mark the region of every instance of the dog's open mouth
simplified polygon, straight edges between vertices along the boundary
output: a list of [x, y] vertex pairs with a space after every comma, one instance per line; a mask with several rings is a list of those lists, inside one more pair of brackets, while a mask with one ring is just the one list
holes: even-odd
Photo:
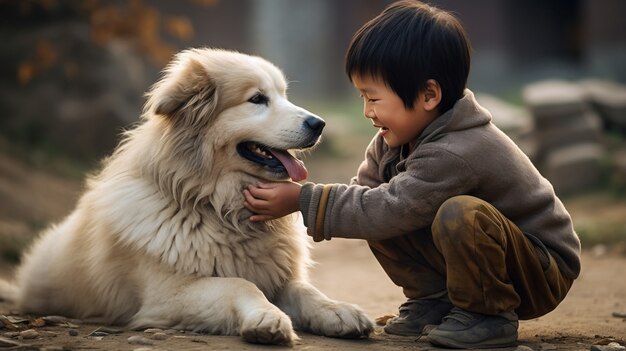
[[237, 152], [244, 158], [258, 164], [275, 173], [287, 173], [292, 180], [297, 182], [306, 179], [308, 176], [308, 172], [302, 161], [294, 157], [286, 150], [279, 150], [254, 142], [242, 142], [237, 145]]

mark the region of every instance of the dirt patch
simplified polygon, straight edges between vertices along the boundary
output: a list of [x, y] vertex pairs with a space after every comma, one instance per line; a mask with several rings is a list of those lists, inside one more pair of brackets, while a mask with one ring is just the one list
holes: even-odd
[[[613, 312], [626, 311], [626, 280], [622, 279], [626, 266], [626, 259], [618, 256], [595, 257], [586, 253], [583, 257], [583, 271], [565, 301], [552, 313], [538, 319], [520, 322], [520, 344], [528, 346], [535, 350], [589, 350], [591, 345], [616, 340], [623, 345], [626, 338], [626, 320], [612, 316]], [[311, 278], [314, 284], [331, 298], [356, 303], [363, 307], [372, 319], [385, 314], [395, 313], [399, 304], [404, 301], [401, 291], [386, 276], [362, 241], [334, 239], [329, 242], [315, 244], [313, 252], [317, 264], [311, 269]], [[166, 340], [149, 340], [153, 345], [144, 346], [128, 344], [128, 337], [135, 335], [150, 336], [142, 332], [126, 332], [104, 336], [89, 336], [99, 325], [80, 325], [77, 336], [69, 336], [70, 328], [57, 326], [33, 328], [39, 332], [37, 339], [17, 341], [39, 348], [55, 346], [59, 349], [132, 350], [142, 347], [147, 347], [157, 350], [266, 350], [275, 348], [244, 343], [239, 337], [196, 335], [180, 332], [167, 336]], [[300, 333], [301, 341], [293, 350], [434, 350], [426, 341], [411, 337], [401, 337], [386, 335], [378, 328], [370, 340], [341, 340]], [[11, 314], [12, 305], [0, 304], [0, 314]], [[0, 333], [11, 332], [3, 329]]]

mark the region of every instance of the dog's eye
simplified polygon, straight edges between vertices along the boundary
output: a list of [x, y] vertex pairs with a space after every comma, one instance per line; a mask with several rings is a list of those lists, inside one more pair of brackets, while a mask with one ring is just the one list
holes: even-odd
[[255, 104], [263, 104], [267, 105], [269, 101], [269, 98], [265, 95], [261, 93], [257, 93], [249, 99], [248, 102]]

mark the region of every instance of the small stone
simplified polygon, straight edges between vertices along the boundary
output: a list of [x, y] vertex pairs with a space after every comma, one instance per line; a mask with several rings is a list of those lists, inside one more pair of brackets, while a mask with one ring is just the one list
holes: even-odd
[[626, 350], [626, 347], [623, 346], [616, 342], [611, 342], [606, 345], [592, 345], [591, 347], [591, 351], [622, 351]]
[[41, 351], [62, 351], [65, 349], [61, 346], [48, 346], [41, 348]]
[[3, 348], [11, 348], [16, 347], [16, 348], [22, 345], [20, 343], [7, 338], [1, 337], [0, 338], [0, 347]]
[[79, 334], [79, 332], [75, 329], [70, 329], [68, 332], [69, 335], [72, 336], [78, 336]]
[[186, 339], [187, 337], [188, 336], [180, 335], [176, 335], [171, 338], [178, 339]]
[[151, 351], [154, 349], [147, 347], [142, 347], [138, 348], [132, 350], [134, 351]]
[[[3, 328], [9, 330], [19, 330], [20, 328], [18, 325], [10, 323], [8, 320], [3, 320], [0, 318], [0, 328]], [[5, 317], [4, 316], [0, 316], [1, 317]]]
[[99, 331], [93, 331], [93, 332], [88, 335], [88, 336], [92, 336], [101, 337], [109, 336], [110, 334], [105, 332]]
[[163, 331], [162, 329], [154, 328], [149, 328], [145, 330], [144, 329], [144, 333], [154, 334], [155, 333], [162, 333]]
[[520, 345], [518, 346], [513, 350], [516, 351], [534, 351], [533, 349], [527, 346], [524, 345]]
[[158, 332], [153, 334], [152, 334], [150, 338], [154, 340], [166, 340], [168, 337], [168, 335], [164, 333], [160, 332]]
[[36, 331], [32, 329], [21, 331], [19, 336], [23, 338], [24, 339], [34, 339], [38, 337], [39, 335], [40, 334]]
[[123, 330], [104, 326], [102, 327], [100, 327], [93, 331], [96, 332], [103, 332], [109, 334], [118, 334], [123, 333]]
[[88, 338], [92, 340], [99, 341], [101, 341], [105, 338], [102, 336], [89, 336]]
[[29, 322], [29, 319], [23, 318], [22, 317], [9, 315], [10, 316], [1, 315], [0, 318], [3, 322], [8, 322], [14, 324], [19, 324]]
[[42, 317], [43, 320], [50, 323], [51, 324], [59, 324], [68, 322], [70, 320], [67, 318], [62, 316], [58, 316], [54, 315], [52, 316], [48, 316]]
[[149, 340], [141, 336], [133, 335], [135, 336], [132, 336], [127, 339], [129, 344], [146, 345], [153, 345], [153, 343]]
[[178, 330], [172, 329], [167, 329], [169, 330], [165, 330], [165, 333], [169, 335], [172, 335], [178, 333]]

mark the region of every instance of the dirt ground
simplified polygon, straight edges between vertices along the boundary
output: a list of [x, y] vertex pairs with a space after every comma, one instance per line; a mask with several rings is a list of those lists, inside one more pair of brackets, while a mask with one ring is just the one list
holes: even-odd
[[[586, 252], [583, 258], [583, 271], [565, 301], [552, 313], [534, 320], [521, 322], [519, 343], [535, 350], [589, 350], [592, 345], [616, 341], [623, 345], [626, 343], [626, 319], [611, 316], [615, 312], [626, 312], [626, 280], [623, 275], [626, 270], [626, 258], [613, 255], [598, 257]], [[332, 298], [359, 304], [373, 318], [394, 312], [403, 299], [400, 289], [391, 283], [374, 259], [364, 242], [335, 239], [317, 245], [312, 249], [317, 265], [311, 269], [311, 279], [318, 288]], [[238, 337], [195, 335], [179, 333], [168, 336], [166, 340], [149, 340], [154, 344], [145, 346], [129, 344], [128, 337], [135, 335], [150, 336], [143, 332], [126, 332], [100, 337], [88, 335], [101, 326], [80, 324], [77, 337], [68, 335], [70, 328], [58, 326], [45, 326], [34, 329], [40, 334], [35, 340], [14, 340], [24, 344], [33, 346], [35, 350], [82, 350], [133, 350], [146, 347], [156, 350], [268, 350], [278, 348], [271, 346], [260, 346], [248, 344]], [[434, 350], [427, 342], [411, 337], [397, 337], [384, 334], [379, 327], [369, 340], [344, 340], [328, 338], [299, 333], [302, 340], [292, 349], [299, 350]], [[0, 303], [0, 315], [11, 315], [12, 306]], [[11, 331], [0, 329], [0, 335], [11, 336]], [[8, 269], [4, 269], [5, 277]]]
[[[521, 322], [519, 344], [535, 350], [590, 350], [591, 345], [616, 341], [626, 346], [626, 318], [613, 317], [613, 313], [626, 313], [626, 257], [601, 248], [583, 253], [583, 271], [565, 301], [553, 312], [538, 319]], [[139, 331], [126, 331], [119, 334], [90, 335], [99, 325], [78, 324], [74, 327], [45, 325], [40, 327], [29, 327], [28, 322], [16, 324], [21, 328], [16, 331], [0, 327], [0, 336], [23, 345], [11, 348], [3, 345], [4, 340], [0, 338], [0, 351], [9, 349], [32, 350], [253, 350], [287, 349], [283, 347], [250, 345], [238, 337], [195, 335], [179, 332], [165, 336], [165, 340], [151, 340], [150, 334]], [[318, 288], [332, 298], [361, 305], [372, 319], [397, 311], [397, 306], [404, 301], [401, 290], [391, 283], [374, 259], [364, 242], [337, 239], [312, 245], [312, 251], [316, 264], [311, 270], [311, 279]], [[52, 218], [57, 219], [68, 213], [81, 187], [80, 183], [50, 176], [22, 165], [14, 160], [0, 157], [0, 200], [0, 234], [13, 231], [16, 235], [29, 230], [33, 226], [24, 225], [23, 214], [35, 215], [37, 222]], [[293, 350], [434, 350], [427, 342], [413, 337], [399, 337], [383, 334], [379, 326], [369, 340], [341, 340], [299, 333], [301, 340]], [[327, 161], [313, 158], [307, 161], [312, 180], [322, 182], [346, 182], [357, 166], [361, 156]], [[608, 221], [626, 214], [626, 202], [606, 208], [601, 198], [595, 202], [586, 200], [566, 203], [576, 222], [600, 218]], [[9, 316], [18, 315], [10, 304], [0, 302], [0, 315]], [[152, 345], [129, 344], [128, 338], [137, 335], [144, 336]], [[16, 336], [18, 332], [32, 328], [38, 333], [34, 339], [24, 339]], [[0, 265], [0, 277], [11, 277], [12, 266]]]

